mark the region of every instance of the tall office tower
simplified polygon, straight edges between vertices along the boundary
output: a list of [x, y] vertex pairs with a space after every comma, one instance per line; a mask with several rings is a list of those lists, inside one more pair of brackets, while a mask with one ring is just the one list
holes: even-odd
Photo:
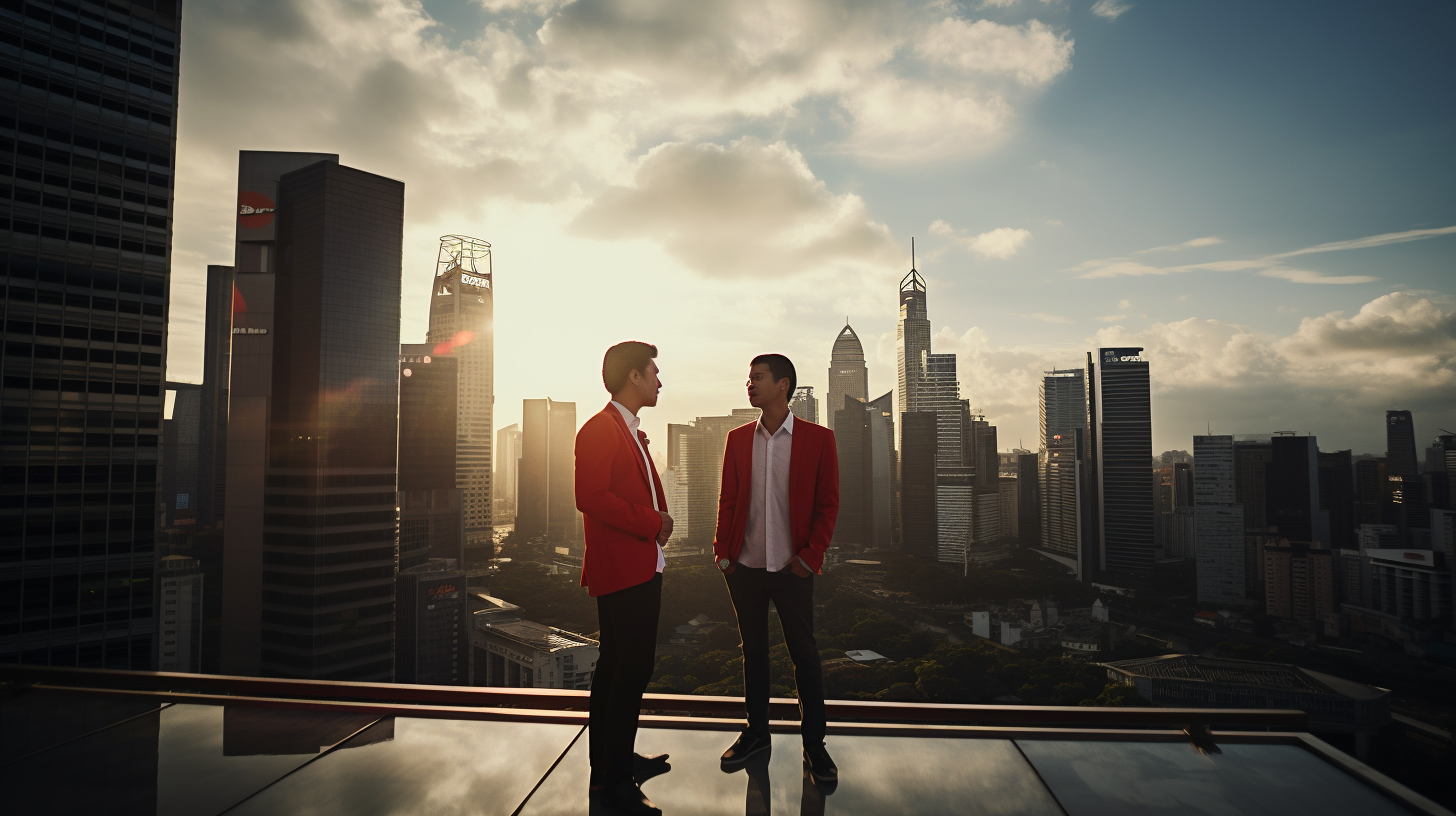
[[438, 685], [468, 685], [470, 681], [470, 638], [472, 622], [466, 574], [453, 559], [433, 558], [409, 568], [402, 567], [396, 579], [396, 607], [397, 611], [395, 673], [395, 682]]
[[1353, 484], [1353, 464], [1350, 450], [1318, 453], [1319, 508], [1329, 515], [1329, 546], [1335, 549], [1355, 549], [1355, 506]]
[[899, 284], [899, 319], [897, 325], [897, 406], [899, 414], [920, 411], [920, 387], [925, 374], [925, 358], [931, 351], [931, 331], [927, 307], [927, 293], [925, 279], [913, 267]]
[[977, 486], [985, 491], [995, 492], [999, 485], [999, 459], [997, 433], [997, 427], [986, 421], [983, 415], [975, 414], [972, 419], [968, 431], [972, 441], [969, 464], [975, 471]]
[[456, 485], [457, 463], [457, 434], [456, 430], [459, 358], [452, 356], [434, 356], [432, 344], [404, 344], [399, 347], [399, 421], [397, 483], [399, 520], [398, 569], [402, 572], [434, 559], [450, 559], [458, 566], [464, 564], [463, 505], [461, 491]]
[[894, 412], [895, 408], [894, 394], [891, 390], [865, 405], [870, 426], [871, 512], [872, 547], [883, 549], [892, 548], [899, 528], [899, 518], [896, 483], [897, 460], [895, 446]]
[[1097, 400], [1096, 437], [1098, 483], [1101, 511], [1101, 565], [1103, 569], [1124, 573], [1150, 574], [1156, 556], [1153, 538], [1153, 503], [1148, 488], [1148, 468], [1152, 457], [1149, 364], [1141, 356], [1142, 348], [1103, 348], [1093, 384]]
[[872, 444], [870, 440], [870, 414], [864, 400], [849, 394], [843, 394], [840, 403], [828, 418], [832, 420], [838, 460], [840, 507], [833, 534], [833, 543], [838, 546], [862, 549], [870, 547], [872, 513], [868, 505], [872, 494], [871, 471]]
[[261, 643], [264, 495], [273, 389], [274, 311], [276, 274], [279, 180], [283, 174], [323, 161], [338, 162], [335, 154], [240, 151], [238, 189], [228, 382], [225, 495], [222, 517], [230, 520], [224, 538], [221, 601], [228, 613], [222, 618], [220, 670], [226, 674], [253, 676], [261, 674]]
[[203, 349], [203, 378], [201, 393], [198, 462], [198, 495], [195, 500], [197, 523], [200, 528], [212, 528], [222, 517], [225, 501], [226, 457], [226, 433], [228, 413], [228, 396], [234, 292], [233, 268], [229, 266], [208, 265], [207, 270], [206, 298]]
[[1079, 369], [1045, 371], [1039, 391], [1040, 447], [1047, 447], [1049, 438], [1058, 435], [1071, 440], [1073, 430], [1087, 427], [1087, 396], [1084, 372]]
[[1429, 548], [1431, 531], [1430, 514], [1431, 507], [1425, 477], [1418, 475], [1391, 474], [1387, 476], [1389, 502], [1386, 507], [1388, 523], [1396, 525], [1404, 546], [1419, 548]]
[[[677, 428], [675, 449], [670, 443], [669, 462], [685, 485], [686, 500], [689, 528], [684, 540], [689, 547], [712, 547], [721, 484], [722, 466], [727, 436], [731, 429], [757, 421], [759, 413], [758, 409], [734, 409], [729, 416], [697, 417], [691, 425], [669, 426]], [[678, 538], [676, 516], [674, 522], [674, 538]], [[652, 453], [655, 464], [658, 454]]]
[[147, 669], [154, 666], [157, 477], [157, 436], [162, 408], [169, 281], [178, 9], [174, 4], [36, 2], [0, 6], [0, 155], [0, 172], [10, 212], [0, 222], [0, 274], [6, 275], [3, 420], [7, 443], [0, 462], [0, 585], [19, 587], [0, 596], [0, 662]]
[[1154, 538], [1155, 546], [1160, 552], [1160, 557], [1168, 557], [1172, 547], [1172, 540], [1174, 519], [1173, 512], [1173, 473], [1171, 466], [1152, 470], [1152, 484], [1154, 507]]
[[1041, 481], [1039, 476], [1038, 453], [1022, 453], [1017, 455], [1017, 474], [1018, 484], [1017, 523], [1019, 543], [1023, 546], [1035, 546], [1041, 541]]
[[204, 587], [199, 562], [187, 556], [169, 555], [159, 559], [158, 653], [157, 670], [162, 671], [197, 673], [201, 671], [201, 645]]
[[[789, 405], [791, 411], [797, 419], [801, 419], [813, 423], [819, 423], [818, 401], [814, 395], [813, 386], [798, 386], [795, 390]], [[832, 422], [834, 408], [831, 402], [827, 418]]]
[[1019, 539], [1020, 507], [1019, 495], [1020, 491], [1020, 484], [1016, 476], [1001, 476], [999, 480], [999, 530], [998, 537], [1008, 537], [1014, 539]]
[[1266, 531], [1271, 523], [1268, 519], [1266, 494], [1267, 472], [1273, 457], [1270, 435], [1243, 435], [1234, 437], [1235, 473], [1235, 489], [1238, 503], [1244, 506], [1245, 530]]
[[576, 404], [547, 399], [524, 400], [520, 464], [518, 474], [518, 504], [516, 532], [527, 540], [542, 537], [553, 545], [579, 550], [582, 543], [582, 528], [574, 497], [574, 451], [576, 428]]
[[826, 409], [826, 420], [829, 428], [833, 431], [836, 415], [843, 405], [845, 396], [855, 397], [862, 402], [868, 402], [868, 386], [866, 362], [861, 342], [852, 328], [846, 323], [833, 345], [828, 373], [828, 385]]
[[[1446, 475], [1446, 488], [1444, 509], [1456, 510], [1456, 435], [1440, 435], [1435, 441], [1434, 447], [1438, 449], [1442, 467], [1432, 469]], [[1451, 550], [1453, 557], [1448, 558], [1456, 568], [1456, 550]], [[1433, 506], [1442, 507], [1433, 500]]]
[[934, 354], [926, 353], [925, 357], [925, 372], [920, 381], [917, 399], [918, 411], [936, 413], [938, 417], [937, 438], [937, 466], [944, 468], [960, 468], [965, 466], [965, 456], [963, 426], [964, 407], [960, 398], [956, 369], [956, 356], [952, 354]]
[[1279, 535], [1294, 542], [1307, 542], [1329, 547], [1328, 514], [1320, 510], [1317, 442], [1314, 436], [1275, 435], [1271, 441], [1271, 461], [1268, 467], [1265, 491], [1267, 523], [1278, 530]]
[[1372, 458], [1364, 458], [1355, 462], [1355, 526], [1384, 524], [1383, 508], [1388, 492], [1384, 459]]
[[522, 434], [519, 425], [513, 424], [496, 431], [495, 462], [495, 471], [493, 481], [493, 489], [495, 497], [495, 509], [493, 519], [500, 522], [514, 524], [516, 518], [518, 489], [517, 482], [520, 459]]
[[278, 187], [277, 258], [272, 395], [263, 504], [261, 672], [267, 676], [389, 681], [393, 674], [398, 413], [399, 331], [404, 197], [404, 183], [323, 160], [280, 177]]
[[200, 492], [199, 453], [199, 431], [201, 416], [202, 387], [196, 384], [168, 382], [167, 390], [171, 396], [171, 416], [164, 416], [161, 440], [161, 492], [159, 500], [162, 514], [161, 524], [164, 528], [181, 527], [195, 529], [197, 522], [197, 500]]
[[1193, 498], [1194, 502], [1194, 553], [1198, 599], [1200, 603], [1221, 604], [1241, 604], [1246, 602], [1246, 563], [1243, 506], [1237, 502], [1235, 441], [1232, 436], [1194, 436]]
[[1410, 411], [1387, 410], [1386, 415], [1387, 449], [1386, 458], [1386, 466], [1388, 474], [1401, 475], [1415, 475], [1419, 473], [1412, 415]]
[[427, 342], [435, 345], [435, 355], [452, 355], [459, 359], [459, 395], [457, 401], [457, 486], [463, 490], [466, 546], [490, 548], [482, 557], [493, 556], [493, 498], [491, 485], [494, 387], [493, 372], [493, 282], [490, 243], [458, 234], [441, 237], [432, 292]]
[[972, 468], [942, 466], [936, 468], [934, 493], [936, 514], [936, 561], [965, 566], [968, 545], [982, 541], [977, 536], [978, 509], [975, 477]]
[[668, 510], [674, 521], [673, 531], [669, 539], [669, 543], [685, 541], [690, 534], [691, 524], [689, 513], [687, 482], [684, 474], [670, 467], [662, 472], [661, 479]]
[[906, 553], [927, 560], [937, 558], [939, 542], [936, 487], [938, 414], [926, 412], [908, 412], [900, 415], [901, 446], [900, 451], [900, 496], [901, 548]]
[[1076, 569], [1080, 552], [1079, 461], [1076, 433], [1070, 435], [1054, 434], [1048, 437], [1045, 451], [1039, 455], [1039, 474], [1041, 481], [1041, 512], [1042, 528], [1040, 542], [1042, 550], [1058, 557], [1059, 562]]

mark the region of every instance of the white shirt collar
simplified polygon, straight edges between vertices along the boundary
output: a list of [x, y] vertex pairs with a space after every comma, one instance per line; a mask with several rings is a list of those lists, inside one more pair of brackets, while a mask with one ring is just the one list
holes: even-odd
[[623, 419], [630, 430], [635, 432], [638, 428], [641, 420], [624, 405], [615, 400], [611, 400], [610, 404], [616, 408], [621, 414]]
[[[795, 417], [791, 410], [786, 416], [784, 421], [779, 428], [792, 436], [793, 432], [793, 426]], [[767, 434], [767, 430], [763, 424], [762, 410], [760, 416], [756, 423], [758, 429], [762, 430]]]

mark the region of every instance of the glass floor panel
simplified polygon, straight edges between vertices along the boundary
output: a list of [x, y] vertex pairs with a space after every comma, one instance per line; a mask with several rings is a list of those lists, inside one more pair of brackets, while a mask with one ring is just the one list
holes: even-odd
[[160, 705], [156, 700], [114, 699], [85, 694], [33, 690], [14, 694], [0, 700], [0, 763], [10, 762], [18, 758], [62, 743], [149, 711], [155, 711]]
[[353, 816], [427, 814], [434, 816], [473, 814], [510, 816], [584, 728], [574, 725], [524, 722], [398, 718], [384, 718], [330, 752], [228, 811], [229, 816], [296, 814]]
[[157, 816], [209, 816], [219, 814], [318, 756], [323, 751], [379, 720], [378, 716], [303, 710], [284, 710], [198, 705], [174, 705], [161, 712], [160, 738], [157, 747]]
[[1019, 746], [1071, 816], [1124, 816], [1131, 813], [1224, 816], [1285, 816], [1292, 813], [1316, 813], [1326, 816], [1379, 816], [1409, 813], [1395, 803], [1300, 746], [1221, 744], [1221, 753], [1204, 755], [1187, 743], [1154, 743], [1020, 740]]
[[151, 712], [109, 726], [100, 731], [0, 765], [0, 788], [6, 813], [25, 814], [104, 814], [119, 816], [153, 816], [156, 811], [157, 777], [157, 752], [160, 716], [153, 701]]
[[[1064, 813], [1011, 741], [912, 737], [830, 736], [826, 743], [840, 770], [840, 784], [827, 795], [805, 780], [802, 770], [801, 743], [797, 734], [774, 734], [771, 757], [755, 757], [748, 768], [725, 774], [720, 767], [720, 756], [736, 736], [736, 732], [665, 729], [641, 729], [636, 746], [644, 754], [669, 753], [672, 771], [643, 783], [643, 791], [670, 816], [744, 813], [750, 816], [774, 814], [948, 814], [1057, 814]], [[547, 816], [588, 813], [588, 740], [585, 733], [522, 810], [522, 816]]]

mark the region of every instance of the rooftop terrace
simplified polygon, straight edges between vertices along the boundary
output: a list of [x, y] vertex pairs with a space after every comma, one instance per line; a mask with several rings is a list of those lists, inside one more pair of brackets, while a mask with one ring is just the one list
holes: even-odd
[[[12, 666], [0, 667], [0, 798], [12, 813], [203, 814], [575, 814], [588, 813], [585, 692], [346, 683]], [[722, 773], [717, 758], [739, 726], [741, 699], [648, 695], [638, 745], [642, 751], [671, 753], [672, 771], [646, 782], [643, 789], [669, 814], [791, 813], [1118, 814], [1448, 814], [1429, 801], [1303, 732], [1304, 714], [1287, 711], [1219, 709], [1123, 709], [831, 702], [828, 744], [842, 771], [837, 790], [822, 790], [805, 781], [798, 757], [794, 700], [775, 700], [773, 756], [736, 774]]]

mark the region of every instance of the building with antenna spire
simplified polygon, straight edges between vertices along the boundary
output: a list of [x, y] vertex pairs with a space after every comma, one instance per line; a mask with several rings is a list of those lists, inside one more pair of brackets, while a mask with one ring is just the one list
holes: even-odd
[[833, 431], [835, 427], [835, 415], [843, 406], [846, 395], [864, 402], [868, 402], [868, 384], [866, 363], [862, 345], [857, 335], [847, 321], [833, 344], [828, 374], [828, 384], [826, 424]]
[[[427, 340], [436, 356], [454, 356], [458, 361], [456, 486], [462, 490], [466, 558], [471, 561], [474, 549], [493, 545], [492, 451], [493, 447], [493, 280], [490, 243], [458, 234], [441, 237], [431, 300]], [[488, 551], [481, 558], [491, 557]]]
[[897, 406], [900, 413], [919, 411], [921, 387], [926, 371], [925, 356], [929, 354], [931, 333], [928, 315], [925, 280], [914, 267], [914, 245], [912, 237], [912, 267], [899, 284], [899, 318], [897, 326]]

